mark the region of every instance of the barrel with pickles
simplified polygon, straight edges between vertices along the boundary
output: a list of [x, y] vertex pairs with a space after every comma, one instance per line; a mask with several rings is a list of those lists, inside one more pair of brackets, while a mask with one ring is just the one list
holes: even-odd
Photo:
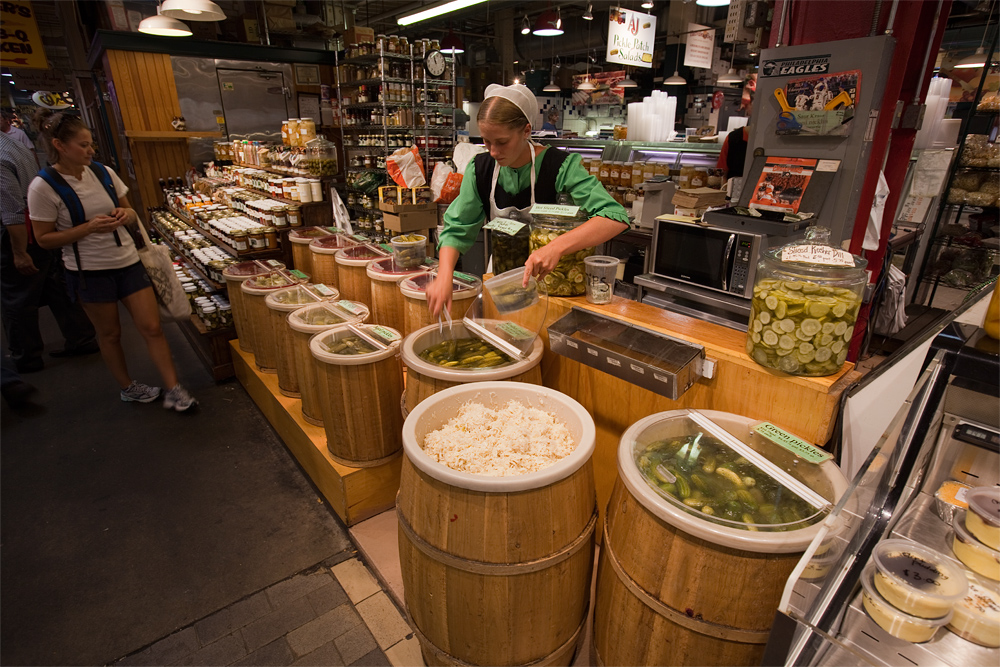
[[[595, 247], [590, 247], [562, 256], [554, 269], [542, 279], [548, 294], [556, 296], [579, 296], [586, 293], [586, 273], [584, 260], [595, 253]], [[551, 242], [563, 234], [571, 230], [585, 220], [581, 217], [571, 218], [561, 216], [535, 215], [531, 227], [529, 241], [529, 249], [532, 253]]]
[[469, 337], [444, 340], [421, 351], [418, 356], [425, 361], [447, 368], [465, 369], [492, 368], [502, 367], [511, 363], [513, 359], [492, 345], [475, 337]]
[[346, 336], [338, 340], [331, 345], [325, 345], [327, 351], [333, 354], [346, 355], [356, 355], [367, 354], [375, 352], [376, 348], [359, 336]]

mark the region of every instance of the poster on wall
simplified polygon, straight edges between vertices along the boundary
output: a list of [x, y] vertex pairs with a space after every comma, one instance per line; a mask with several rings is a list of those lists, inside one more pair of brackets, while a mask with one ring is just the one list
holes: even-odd
[[7, 67], [15, 67], [35, 69], [48, 69], [48, 64], [31, 3], [24, 0], [3, 1], [3, 47], [0, 51], [0, 65]]
[[622, 8], [612, 7], [609, 12], [609, 22], [606, 59], [607, 63], [613, 63], [648, 68], [652, 67], [653, 44], [656, 26], [656, 16]]
[[817, 160], [811, 159], [768, 157], [750, 201], [751, 208], [790, 213], [797, 213], [801, 204], [803, 194], [817, 166]]
[[[588, 75], [582, 74], [573, 76], [573, 89], [572, 104], [578, 106], [586, 105], [607, 104], [620, 105], [624, 103], [625, 90], [619, 84], [626, 76], [626, 72], [622, 70], [611, 72], [593, 72]], [[578, 90], [579, 86], [587, 79], [596, 87], [592, 90]]]
[[839, 106], [846, 108], [854, 108], [857, 104], [861, 73], [860, 69], [790, 80], [785, 88], [786, 98], [793, 108], [800, 111], [818, 111]]
[[689, 33], [686, 38], [686, 45], [684, 57], [684, 66], [711, 69], [713, 60], [715, 36], [715, 30], [695, 23], [689, 23], [687, 29]]

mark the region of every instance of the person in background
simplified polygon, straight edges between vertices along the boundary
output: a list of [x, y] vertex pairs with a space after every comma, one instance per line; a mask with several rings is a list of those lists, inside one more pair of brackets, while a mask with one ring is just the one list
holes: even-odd
[[35, 118], [51, 164], [30, 184], [28, 198], [31, 220], [37, 241], [44, 248], [62, 248], [69, 291], [79, 301], [96, 329], [101, 352], [105, 362], [119, 386], [121, 401], [153, 402], [161, 395], [161, 389], [135, 381], [129, 373], [122, 344], [118, 301], [128, 310], [168, 390], [164, 397], [164, 407], [182, 412], [198, 403], [178, 381], [170, 350], [161, 326], [158, 307], [150, 279], [139, 259], [133, 239], [126, 226], [138, 224], [138, 217], [126, 197], [128, 189], [115, 172], [92, 160], [95, 151], [91, 133], [79, 117], [42, 109]]
[[48, 305], [65, 340], [64, 350], [50, 353], [55, 357], [91, 354], [98, 352], [94, 329], [80, 305], [72, 301], [67, 293], [65, 281], [57, 251], [43, 249], [32, 241], [26, 221], [28, 188], [37, 171], [34, 153], [6, 134], [0, 134], [0, 215], [3, 219], [0, 234], [0, 311], [12, 358], [19, 374], [42, 371], [44, 343], [39, 327], [39, 308]]
[[560, 114], [559, 110], [555, 107], [551, 107], [547, 113], [546, 119], [541, 128], [542, 130], [557, 131], [556, 123], [558, 123]]
[[[727, 134], [718, 158], [717, 167], [723, 169], [726, 178], [743, 178], [749, 137], [748, 127], [746, 126]], [[752, 74], [745, 81], [741, 97], [740, 110], [747, 117], [751, 116], [753, 100], [756, 88], [756, 75]]]
[[16, 408], [24, 406], [37, 390], [34, 386], [23, 380], [15, 369], [13, 360], [5, 353], [0, 360], [0, 393], [9, 406]]
[[0, 111], [0, 130], [8, 137], [18, 142], [28, 148], [35, 160], [37, 170], [37, 157], [35, 157], [35, 148], [33, 143], [24, 131], [13, 124], [16, 119], [16, 115], [12, 110], [4, 110]]
[[452, 275], [459, 256], [472, 246], [484, 222], [497, 217], [515, 217], [522, 222], [530, 220], [530, 209], [536, 203], [556, 204], [560, 194], [568, 194], [574, 203], [591, 216], [587, 221], [532, 253], [525, 264], [523, 282], [526, 287], [531, 276], [542, 278], [554, 269], [563, 255], [603, 243], [629, 228], [628, 213], [582, 165], [580, 155], [534, 144], [529, 137], [532, 129], [528, 119], [538, 117], [538, 101], [526, 86], [519, 84], [508, 86], [490, 84], [477, 116], [478, 126], [488, 152], [477, 155], [466, 168], [458, 197], [450, 204], [444, 216], [444, 228], [439, 240], [439, 263], [437, 279], [425, 290], [431, 315], [437, 315], [450, 305], [453, 284]]

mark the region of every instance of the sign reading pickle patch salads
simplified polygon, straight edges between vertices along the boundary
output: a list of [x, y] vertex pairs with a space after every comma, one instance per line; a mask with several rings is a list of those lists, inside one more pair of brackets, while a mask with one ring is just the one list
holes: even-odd
[[607, 62], [647, 68], [652, 68], [653, 45], [656, 26], [656, 16], [621, 8], [612, 7], [609, 12], [609, 26], [606, 58]]

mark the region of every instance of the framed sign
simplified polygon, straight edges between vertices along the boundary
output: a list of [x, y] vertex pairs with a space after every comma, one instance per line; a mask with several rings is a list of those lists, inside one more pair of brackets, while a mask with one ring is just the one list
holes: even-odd
[[321, 119], [320, 110], [320, 97], [317, 95], [299, 93], [298, 98], [299, 118], [312, 118], [317, 120]]
[[296, 85], [321, 85], [319, 65], [310, 65], [294, 64], [295, 76], [295, 81]]
[[684, 66], [711, 69], [714, 51], [715, 30], [699, 24], [689, 23], [687, 29], [689, 33], [686, 39], [686, 45], [684, 57]]
[[606, 58], [607, 62], [647, 68], [652, 68], [653, 45], [656, 27], [656, 16], [622, 8], [610, 8]]

